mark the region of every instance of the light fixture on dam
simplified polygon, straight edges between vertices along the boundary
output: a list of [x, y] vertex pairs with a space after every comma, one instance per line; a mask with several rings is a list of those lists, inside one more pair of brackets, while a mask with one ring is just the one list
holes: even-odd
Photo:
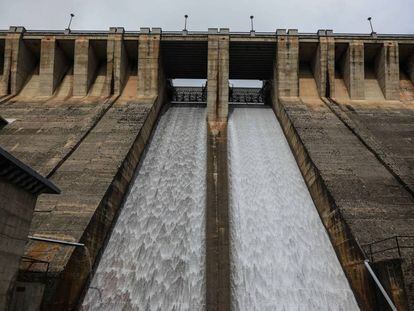
[[185, 22], [183, 31], [187, 31], [187, 23], [188, 15], [186, 15], [188, 14], [184, 15], [185, 19]]
[[70, 13], [70, 20], [68, 24], [68, 26], [66, 30], [70, 32], [70, 28], [72, 20], [75, 15], [72, 13]]
[[372, 24], [372, 17], [368, 17], [367, 19], [369, 22], [371, 30], [371, 34], [375, 34]]

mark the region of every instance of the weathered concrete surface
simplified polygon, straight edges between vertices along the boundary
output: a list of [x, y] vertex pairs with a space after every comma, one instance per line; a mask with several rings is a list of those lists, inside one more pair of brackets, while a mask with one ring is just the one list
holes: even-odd
[[299, 80], [298, 76], [299, 66], [299, 41], [297, 35], [297, 30], [290, 29], [287, 36], [285, 30], [278, 30], [276, 58], [274, 62], [274, 73], [273, 88], [276, 97], [291, 96], [299, 96]]
[[127, 77], [128, 60], [127, 53], [125, 49], [124, 40], [123, 41], [124, 28], [120, 27], [110, 27], [110, 35], [108, 36], [107, 53], [107, 75], [112, 81], [111, 86], [111, 93], [117, 95], [121, 94], [122, 90], [126, 83]]
[[111, 94], [111, 89], [113, 84], [114, 70], [121, 69], [112, 63], [119, 59], [114, 57], [114, 38], [109, 38], [109, 40], [89, 40], [91, 39], [81, 37], [75, 40], [74, 63], [74, 73], [73, 96], [85, 96], [89, 94], [93, 96], [107, 96]]
[[335, 42], [334, 38], [327, 35], [325, 30], [321, 30], [318, 32], [319, 36], [319, 43], [315, 54], [312, 60], [311, 65], [313, 74], [313, 78], [315, 79], [319, 95], [323, 97], [325, 96], [334, 94], [335, 78]]
[[[371, 265], [376, 274], [380, 279], [385, 290], [389, 293], [399, 310], [408, 310], [407, 299], [404, 287], [404, 278], [400, 268], [401, 266], [401, 259], [392, 259], [376, 262]], [[388, 310], [388, 304], [382, 294], [377, 291], [377, 300], [381, 310]]]
[[207, 193], [206, 218], [206, 310], [230, 310], [230, 269], [229, 206], [227, 154], [227, 122], [208, 122], [207, 147]]
[[211, 121], [226, 122], [228, 114], [229, 78], [229, 34], [228, 29], [220, 29], [220, 33], [215, 28], [209, 29], [208, 46], [207, 95], [207, 118]]
[[26, 243], [31, 221], [34, 207], [36, 202], [36, 196], [14, 185], [0, 177], [0, 310], [7, 310], [7, 305], [10, 300], [13, 288], [13, 284], [17, 277], [20, 259], [24, 252], [25, 243]]
[[384, 42], [381, 47], [380, 51], [375, 60], [375, 65], [376, 77], [379, 83], [386, 100], [398, 100], [400, 95], [399, 84], [399, 52], [397, 43], [393, 42]]
[[150, 30], [145, 28], [142, 31], [146, 33], [139, 38], [138, 53], [138, 64], [137, 93], [140, 98], [145, 98], [153, 96], [158, 93], [159, 88], [158, 73], [160, 69], [160, 36], [161, 34], [159, 28], [154, 32], [150, 32]]
[[0, 131], [0, 145], [27, 164], [43, 175], [49, 175], [55, 168], [90, 129], [95, 122], [100, 118], [112, 102], [112, 99], [99, 99], [56, 101], [26, 101], [29, 99], [19, 98], [13, 98], [17, 101], [12, 100], [0, 105], [0, 115], [6, 118], [15, 119], [15, 121]]
[[54, 92], [66, 73], [69, 68], [69, 62], [66, 58], [63, 51], [58, 47], [55, 37], [47, 37], [41, 40], [41, 49], [40, 66], [39, 73], [40, 77], [39, 88], [39, 93], [43, 96], [51, 96]]
[[364, 81], [365, 83], [364, 60], [364, 45], [362, 41], [353, 41], [350, 42], [345, 55], [341, 64], [343, 77], [349, 94], [350, 98], [355, 99], [365, 99], [365, 94], [364, 90], [365, 88]]
[[[85, 247], [76, 247], [45, 242], [33, 241], [27, 244], [25, 254], [30, 257], [48, 262], [48, 270], [46, 274], [46, 265], [21, 265], [19, 276], [20, 286], [27, 288], [28, 294], [43, 293], [42, 309], [72, 309], [76, 307], [83, 288], [97, 259], [139, 161], [156, 120], [161, 106], [165, 100], [166, 83], [159, 61], [159, 48], [148, 51], [150, 59], [156, 60], [156, 69], [146, 73], [154, 85], [144, 94], [130, 91], [137, 83], [137, 77], [130, 77], [125, 84], [126, 94], [109, 98], [86, 97], [82, 99], [74, 98], [61, 102], [51, 98], [45, 101], [33, 102], [22, 96], [16, 97], [17, 101], [9, 101], [0, 106], [1, 115], [18, 116], [17, 120], [0, 133], [0, 143], [8, 145], [10, 151], [28, 159], [34, 167], [47, 174], [60, 186], [63, 194], [57, 198], [45, 195], [38, 199], [30, 232], [33, 235], [68, 241], [84, 242]], [[108, 63], [112, 66], [108, 73], [119, 78], [118, 87], [121, 92], [121, 57], [116, 57], [116, 43], [109, 49], [112, 54]], [[15, 297], [27, 302], [28, 296], [21, 297], [17, 292]], [[34, 149], [37, 157], [31, 158]], [[145, 62], [139, 58], [139, 64]]]
[[374, 102], [372, 101], [341, 101], [337, 100], [333, 106], [333, 108], [342, 118], [364, 141], [401, 181], [405, 188], [409, 191], [414, 194], [414, 160], [413, 156], [414, 150], [414, 101], [409, 102], [393, 101]]
[[[413, 220], [409, 217], [403, 220], [407, 212], [411, 212], [414, 205], [414, 161], [413, 157], [414, 147], [414, 101], [384, 101], [380, 102], [364, 101], [337, 101], [331, 104], [331, 108], [339, 117], [371, 151], [383, 165], [405, 191], [411, 195], [411, 201], [406, 202], [396, 199], [394, 203], [398, 208], [394, 209], [395, 213], [401, 213], [398, 219], [389, 219], [389, 223], [385, 227], [382, 238], [390, 237], [394, 235], [414, 235]], [[410, 307], [414, 307], [414, 287], [413, 250], [405, 249], [402, 253], [402, 260], [403, 275]], [[384, 255], [384, 259], [396, 257], [399, 255], [395, 251]], [[404, 244], [412, 245], [410, 241]], [[387, 204], [388, 200], [383, 202]]]
[[[282, 100], [275, 109], [296, 154], [298, 161], [315, 201], [321, 201], [317, 206], [333, 242], [335, 248], [362, 307], [368, 310], [374, 306], [369, 290], [370, 286], [366, 273], [361, 265], [362, 254], [358, 254], [358, 248], [354, 241], [363, 244], [389, 237], [395, 235], [413, 235], [414, 221], [414, 203], [411, 195], [378, 159], [340, 119], [331, 110], [324, 102], [319, 99], [302, 98], [298, 99]], [[340, 215], [342, 228], [332, 228], [330, 218], [336, 214]], [[323, 204], [322, 194], [326, 190], [326, 197], [330, 200], [329, 204], [334, 207], [334, 214], [332, 208], [320, 209]], [[301, 143], [309, 159], [304, 158], [298, 150]], [[315, 167], [316, 176], [309, 175], [309, 165]], [[300, 144], [292, 144], [294, 131], [298, 137]], [[312, 186], [319, 179], [322, 186]], [[337, 238], [339, 234], [347, 239]], [[366, 278], [365, 285], [362, 279], [357, 278]], [[350, 245], [340, 245], [345, 242]]]
[[56, 292], [46, 288], [45, 306], [56, 308], [72, 308], [76, 303], [85, 281], [91, 271], [88, 262], [93, 263], [103, 243], [145, 146], [156, 118], [160, 103], [154, 105], [134, 102], [118, 103], [111, 107], [102, 119], [75, 151], [56, 172], [52, 178], [62, 189], [62, 195], [59, 199], [49, 196], [44, 196], [40, 198], [35, 211], [31, 233], [42, 236], [53, 237], [65, 240], [80, 241], [86, 244], [87, 252], [83, 249], [61, 248], [55, 251], [51, 250], [43, 243], [31, 243], [27, 248], [27, 254], [38, 258], [51, 260], [50, 272], [61, 274], [62, 281], [57, 284]]
[[10, 31], [7, 35], [5, 42], [4, 63], [2, 80], [0, 86], [0, 94], [4, 95], [9, 94], [17, 95], [23, 87], [27, 79], [34, 71], [37, 65], [37, 61], [30, 50], [27, 47], [23, 39], [23, 35], [25, 32], [25, 27], [11, 27]]

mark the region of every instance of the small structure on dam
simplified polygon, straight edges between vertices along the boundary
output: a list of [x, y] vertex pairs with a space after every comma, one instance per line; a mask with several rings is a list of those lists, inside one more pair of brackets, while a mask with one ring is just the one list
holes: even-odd
[[[40, 238], [26, 242], [23, 254], [37, 263], [21, 261], [18, 274], [19, 289], [10, 305], [11, 310], [20, 310], [29, 304], [33, 310], [113, 309], [136, 308], [171, 310], [203, 309], [207, 310], [301, 308], [312, 310], [348, 309], [379, 310], [390, 308], [405, 310], [414, 309], [414, 35], [342, 34], [320, 29], [315, 33], [300, 33], [294, 29], [279, 29], [272, 33], [235, 33], [226, 28], [176, 32], [154, 28], [126, 31], [121, 27], [112, 27], [107, 31], [36, 31], [14, 26], [0, 32], [0, 117], [14, 121], [0, 126], [0, 146], [61, 188], [60, 196], [42, 194], [37, 201], [29, 234]], [[175, 79], [197, 79], [206, 81], [202, 87], [175, 87]], [[260, 88], [239, 88], [231, 85], [231, 80], [254, 80], [262, 82]]]
[[60, 193], [59, 189], [49, 181], [41, 176], [0, 147], [0, 213], [1, 217], [0, 228], [0, 264], [1, 268], [0, 277], [0, 310], [7, 310], [12, 298], [13, 291], [16, 287], [16, 282], [20, 259], [27, 262], [36, 263], [36, 259], [26, 257], [22, 257], [24, 253], [24, 246], [28, 238], [28, 234], [37, 198], [41, 193], [56, 194]]

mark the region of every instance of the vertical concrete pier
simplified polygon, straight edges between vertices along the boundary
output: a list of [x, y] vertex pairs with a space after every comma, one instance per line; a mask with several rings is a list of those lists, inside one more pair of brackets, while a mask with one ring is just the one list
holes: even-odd
[[56, 88], [61, 81], [65, 74], [68, 68], [68, 62], [63, 52], [59, 47], [56, 42], [56, 38], [51, 36], [41, 39], [41, 48], [40, 67], [39, 72], [40, 78], [39, 91], [42, 96], [52, 96]]
[[407, 71], [412, 82], [414, 83], [414, 53], [409, 59], [408, 63], [407, 64]]
[[74, 72], [73, 96], [86, 96], [93, 81], [94, 75], [96, 70], [97, 64], [94, 52], [90, 44], [90, 40], [87, 38], [78, 38], [75, 42]]
[[349, 45], [345, 55], [343, 67], [343, 73], [345, 84], [348, 90], [349, 95], [351, 99], [365, 99], [365, 91], [364, 51], [364, 43], [360, 41], [351, 41]]
[[375, 66], [376, 76], [385, 98], [385, 99], [390, 100], [399, 100], [399, 65], [398, 44], [395, 42], [384, 42], [381, 47], [380, 51], [376, 58], [375, 62]]
[[152, 28], [152, 31], [148, 28], [141, 28], [140, 33], [138, 49], [138, 87], [138, 96], [141, 98], [150, 98], [156, 96], [158, 93], [158, 85], [160, 66], [160, 46], [161, 28]]
[[331, 30], [319, 30], [318, 33], [319, 38], [319, 42], [317, 50], [312, 62], [312, 67], [314, 78], [315, 79], [319, 95], [319, 96], [323, 97], [334, 94], [335, 76], [335, 42], [333, 38], [329, 36]]
[[3, 77], [0, 90], [1, 95], [9, 94], [16, 95], [22, 88], [30, 74], [33, 72], [37, 64], [36, 60], [26, 46], [23, 40], [23, 35], [26, 30], [24, 27], [16, 27], [12, 26], [7, 35], [5, 45], [4, 66]]
[[226, 122], [227, 120], [228, 113], [229, 63], [229, 29], [220, 29], [220, 33], [216, 28], [210, 28], [208, 38], [208, 63], [207, 98], [208, 120], [211, 121]]
[[215, 29], [209, 29], [208, 46], [208, 67], [207, 120], [208, 124], [207, 143], [207, 190], [206, 233], [206, 298], [207, 310], [230, 310], [230, 259], [229, 236], [229, 210], [228, 187], [227, 148], [228, 87], [229, 67], [229, 38], [228, 29], [221, 29], [219, 34]]
[[276, 96], [283, 97], [295, 97], [299, 96], [299, 81], [298, 77], [299, 61], [299, 42], [296, 29], [290, 29], [286, 35], [286, 30], [282, 29], [277, 29], [277, 44], [276, 59], [274, 63], [274, 89]]
[[110, 87], [110, 93], [113, 94], [118, 95], [121, 93], [126, 81], [127, 76], [128, 60], [125, 48], [123, 37], [125, 30], [121, 27], [111, 27], [108, 37], [107, 50], [107, 76], [110, 80], [107, 87]]

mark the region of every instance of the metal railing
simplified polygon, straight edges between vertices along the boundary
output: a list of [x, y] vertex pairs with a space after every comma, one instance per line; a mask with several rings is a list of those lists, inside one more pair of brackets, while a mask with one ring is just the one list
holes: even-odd
[[384, 257], [390, 256], [395, 257], [402, 259], [402, 250], [407, 249], [414, 249], [414, 236], [409, 236], [398, 235], [390, 237], [384, 239], [375, 241], [361, 246], [371, 262], [375, 262], [375, 258], [380, 254]]
[[375, 241], [361, 246], [362, 249], [365, 254], [365, 257], [370, 259], [365, 259], [364, 264], [369, 272], [375, 283], [379, 289], [392, 310], [397, 311], [397, 309], [376, 275], [368, 262], [375, 262], [375, 256], [380, 257], [379, 259], [402, 258], [402, 249], [414, 249], [414, 236], [408, 236], [396, 235], [384, 239]]
[[41, 265], [45, 267], [44, 272], [45, 272], [44, 277], [45, 281], [47, 279], [48, 271], [49, 273], [50, 262], [27, 256], [22, 256], [21, 258], [21, 262], [27, 264], [26, 269], [26, 270], [30, 270], [34, 267], [33, 266]]
[[[207, 90], [205, 86], [203, 87], [174, 87], [172, 91], [172, 95], [171, 100], [174, 103], [205, 103], [207, 100]], [[264, 97], [263, 88], [234, 87], [229, 87], [229, 103], [243, 103], [247, 104], [264, 103]]]

